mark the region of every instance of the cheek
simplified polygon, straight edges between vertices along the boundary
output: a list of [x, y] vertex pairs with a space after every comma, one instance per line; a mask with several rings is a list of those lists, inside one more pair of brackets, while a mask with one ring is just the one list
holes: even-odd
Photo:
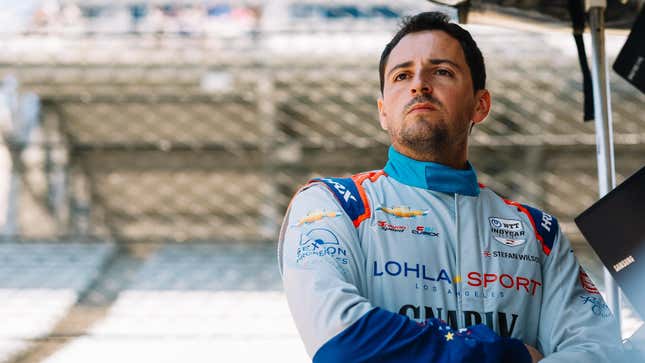
[[407, 89], [402, 83], [398, 83], [390, 86], [386, 89], [384, 95], [384, 99], [387, 100], [390, 107], [394, 106], [400, 103], [402, 99], [409, 95], [406, 91]]
[[382, 113], [384, 113], [389, 122], [393, 121], [393, 120], [397, 119], [397, 116], [400, 112], [400, 101], [397, 95], [390, 92], [383, 97], [387, 100], [383, 102], [383, 108]]
[[453, 91], [453, 92], [446, 93], [446, 96], [443, 101], [449, 113], [453, 115], [468, 115], [469, 118], [473, 107], [473, 103], [472, 96], [464, 92], [457, 92]]

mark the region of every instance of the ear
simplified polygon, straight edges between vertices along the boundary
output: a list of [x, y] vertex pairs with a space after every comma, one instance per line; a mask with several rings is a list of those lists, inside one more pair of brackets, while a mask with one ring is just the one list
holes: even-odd
[[475, 94], [475, 106], [473, 111], [472, 120], [475, 125], [481, 122], [486, 118], [490, 111], [491, 103], [491, 96], [488, 90], [484, 89], [478, 90]]
[[383, 101], [383, 97], [381, 96], [380, 96], [377, 101], [378, 110], [379, 114], [379, 121], [381, 126], [383, 130], [388, 130], [387, 123], [387, 115], [384, 109]]

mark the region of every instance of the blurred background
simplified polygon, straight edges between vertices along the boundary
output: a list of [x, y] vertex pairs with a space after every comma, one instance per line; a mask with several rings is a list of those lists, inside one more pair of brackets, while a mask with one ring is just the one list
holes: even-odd
[[[314, 176], [339, 176], [383, 167], [389, 139], [377, 122], [378, 64], [380, 53], [395, 31], [401, 16], [434, 9], [446, 10], [421, 0], [256, 1], [192, 0], [0, 0], [0, 362], [247, 362], [258, 359], [285, 362], [304, 362], [308, 360], [289, 314], [278, 271], [275, 249], [278, 229], [289, 200], [299, 185]], [[486, 58], [493, 108], [488, 120], [473, 130], [469, 157], [479, 172], [480, 181], [504, 196], [545, 209], [559, 218], [582, 263], [602, 289], [602, 267], [573, 223], [573, 218], [598, 198], [594, 124], [582, 122], [582, 80], [574, 42], [569, 31], [509, 28], [492, 25], [468, 25]], [[617, 178], [619, 183], [645, 163], [645, 95], [611, 72]], [[627, 38], [628, 31], [607, 34], [607, 52], [611, 63]], [[623, 335], [633, 332], [642, 323], [625, 305]]]

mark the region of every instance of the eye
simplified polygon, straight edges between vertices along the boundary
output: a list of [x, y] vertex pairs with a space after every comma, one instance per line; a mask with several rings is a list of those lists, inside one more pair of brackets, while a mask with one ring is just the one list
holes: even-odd
[[454, 74], [450, 71], [446, 69], [437, 69], [435, 72], [435, 74], [439, 74], [437, 75], [452, 77], [453, 75]]
[[404, 80], [408, 78], [408, 74], [406, 73], [399, 73], [394, 77], [394, 81], [400, 81]]

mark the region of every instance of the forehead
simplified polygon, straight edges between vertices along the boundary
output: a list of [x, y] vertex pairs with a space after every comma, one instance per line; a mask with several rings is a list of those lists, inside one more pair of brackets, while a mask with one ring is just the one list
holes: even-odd
[[464, 53], [459, 41], [454, 38], [445, 32], [440, 30], [431, 30], [412, 33], [405, 35], [394, 48], [391, 52], [387, 64], [386, 71], [398, 64], [410, 61], [423, 61], [429, 59], [448, 59], [460, 65], [463, 69], [467, 69]]

